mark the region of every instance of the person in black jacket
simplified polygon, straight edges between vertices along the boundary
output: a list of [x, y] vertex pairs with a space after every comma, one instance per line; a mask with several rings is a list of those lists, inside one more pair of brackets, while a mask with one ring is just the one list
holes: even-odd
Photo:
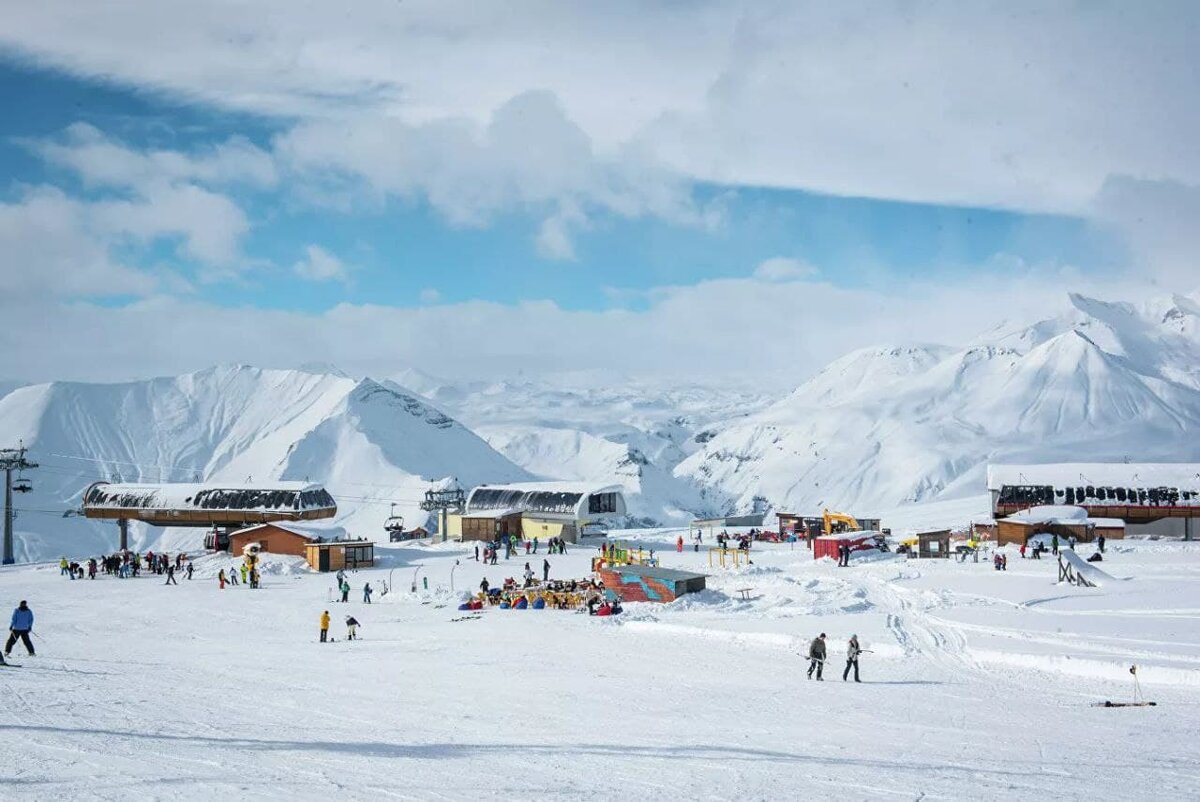
[[816, 673], [816, 678], [819, 682], [823, 680], [822, 674], [823, 666], [826, 656], [826, 650], [825, 633], [822, 633], [811, 642], [808, 655], [810, 660], [810, 665], [808, 669], [807, 675], [809, 679], [813, 678], [814, 670]]

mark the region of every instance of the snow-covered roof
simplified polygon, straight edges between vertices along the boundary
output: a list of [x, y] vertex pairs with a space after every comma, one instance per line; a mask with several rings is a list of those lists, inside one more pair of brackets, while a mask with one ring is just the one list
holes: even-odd
[[818, 536], [816, 540], [835, 541], [852, 541], [873, 538], [880, 535], [880, 532], [871, 530], [855, 530], [851, 531]]
[[[503, 485], [482, 485], [473, 489], [467, 497], [466, 514], [497, 510], [511, 510], [519, 512], [555, 516], [572, 516], [581, 519], [591, 514], [611, 514], [620, 515], [626, 512], [622, 485], [603, 485], [581, 482], [529, 482]], [[608, 505], [601, 509], [592, 509], [592, 503], [603, 502]], [[590, 500], [610, 493], [616, 498]]]
[[1087, 511], [1082, 507], [1062, 505], [1042, 505], [1023, 510], [1007, 517], [1004, 521], [1028, 526], [1045, 525], [1092, 525], [1102, 528], [1118, 528], [1124, 526], [1124, 520], [1113, 518], [1092, 518], [1087, 515]]
[[166, 483], [158, 484], [98, 482], [89, 487], [84, 495], [83, 505], [90, 508], [160, 510], [273, 510], [336, 507], [334, 500], [320, 484], [291, 481], [281, 481], [269, 484], [212, 483]]
[[1164, 487], [1200, 491], [1200, 464], [1194, 463], [1056, 463], [1036, 465], [989, 465], [987, 471], [987, 485], [989, 490], [998, 491], [1004, 486], [1050, 485], [1056, 488], [1081, 485], [1143, 488]]
[[472, 511], [464, 513], [461, 517], [470, 519], [497, 518], [518, 514], [522, 511], [518, 508], [511, 507], [507, 508], [501, 508]]

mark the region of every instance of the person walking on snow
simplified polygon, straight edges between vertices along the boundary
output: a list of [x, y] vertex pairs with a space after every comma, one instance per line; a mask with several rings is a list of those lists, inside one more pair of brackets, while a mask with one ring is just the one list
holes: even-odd
[[218, 576], [219, 588], [224, 589], [226, 582], [225, 572], [224, 569], [220, 569]]
[[347, 616], [345, 621], [347, 628], [347, 636], [348, 640], [353, 640], [357, 639], [357, 627], [359, 626], [359, 622], [352, 616]]
[[533, 583], [534, 574], [529, 563], [525, 563], [524, 573], [525, 587], [530, 587]]
[[230, 568], [228, 575], [228, 581], [231, 586], [236, 586], [239, 584], [237, 578], [237, 570], [234, 568]]
[[175, 573], [175, 566], [168, 564], [166, 574], [167, 578], [165, 584], [169, 585], [172, 584], [178, 585], [174, 575]]
[[348, 603], [348, 597], [351, 589], [350, 585], [347, 581], [343, 580], [341, 586], [342, 597], [341, 600], [344, 603]]
[[823, 664], [826, 658], [826, 650], [825, 633], [822, 633], [811, 642], [808, 655], [810, 660], [810, 665], [807, 674], [808, 678], [812, 680], [814, 671], [816, 672], [816, 680], [822, 681]]
[[547, 559], [544, 559], [543, 564], [543, 583], [548, 582], [548, 576], [550, 568], [550, 565]]
[[1052, 555], [1058, 555], [1059, 549], [1059, 539], [1057, 534], [1052, 535]]
[[249, 567], [244, 561], [240, 567], [240, 571], [243, 585], [248, 583], [248, 577]]
[[1099, 553], [1103, 553], [1105, 551], [1105, 547], [1106, 537], [1102, 534], [1098, 534], [1097, 539]]
[[10, 622], [10, 635], [3, 650], [6, 656], [11, 656], [12, 648], [20, 638], [29, 656], [35, 656], [35, 651], [30, 636], [34, 621], [34, 617], [32, 611], [25, 600], [20, 600], [18, 607], [14, 609]]
[[371, 599], [372, 589], [369, 583], [365, 583], [363, 590], [363, 602], [366, 604], [371, 604]]
[[678, 535], [676, 543], [676, 547], [677, 553], [682, 553], [684, 548], [684, 544], [683, 535]]
[[193, 574], [193, 562], [189, 559], [186, 567], [187, 579], [191, 581]]
[[330, 615], [327, 609], [320, 617], [320, 642], [327, 642], [327, 638], [330, 621]]
[[859, 656], [862, 652], [856, 634], [850, 637], [847, 649], [847, 662], [846, 667], [843, 673], [843, 681], [847, 680], [852, 666], [853, 668], [855, 682], [860, 682], [859, 673]]

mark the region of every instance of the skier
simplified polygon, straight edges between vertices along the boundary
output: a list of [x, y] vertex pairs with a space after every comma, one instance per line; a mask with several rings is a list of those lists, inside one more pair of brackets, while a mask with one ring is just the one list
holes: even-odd
[[330, 623], [330, 615], [327, 609], [320, 617], [320, 642], [327, 642], [327, 636]]
[[175, 574], [175, 567], [172, 565], [168, 565], [166, 574], [167, 578], [165, 584], [169, 585], [173, 584], [177, 585], [174, 574]]
[[12, 648], [20, 638], [30, 657], [35, 655], [35, 651], [30, 636], [34, 621], [34, 617], [32, 611], [25, 600], [21, 600], [13, 612], [10, 623], [10, 635], [3, 650], [6, 656], [11, 656]]
[[846, 667], [843, 673], [843, 681], [847, 680], [852, 666], [853, 668], [855, 682], [860, 682], [859, 673], [859, 656], [862, 651], [859, 645], [856, 633], [849, 640], [847, 651], [847, 662]]
[[347, 616], [345, 620], [346, 626], [347, 626], [348, 640], [353, 640], [357, 639], [356, 633], [359, 623], [353, 616]]
[[193, 562], [189, 559], [186, 567], [187, 579], [190, 581], [193, 575]]
[[810, 665], [807, 674], [808, 678], [812, 680], [814, 671], [816, 672], [816, 678], [819, 682], [823, 680], [822, 674], [826, 653], [825, 633], [822, 633], [811, 642], [808, 654], [810, 661]]
[[548, 582], [548, 576], [550, 568], [550, 565], [547, 559], [544, 559], [543, 564], [543, 582]]
[[363, 592], [363, 602], [366, 604], [371, 604], [371, 599], [372, 589], [369, 582], [364, 585]]
[[348, 598], [350, 591], [350, 585], [347, 581], [343, 580], [341, 587], [342, 597], [341, 601], [344, 603], [348, 603]]
[[226, 582], [225, 572], [224, 569], [220, 569], [218, 576], [219, 588], [224, 589]]

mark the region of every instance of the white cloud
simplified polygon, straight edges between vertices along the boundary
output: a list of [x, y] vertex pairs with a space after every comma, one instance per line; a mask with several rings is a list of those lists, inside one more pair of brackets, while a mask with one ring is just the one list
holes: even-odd
[[813, 266], [801, 260], [787, 257], [772, 257], [761, 262], [755, 269], [753, 275], [756, 279], [773, 282], [792, 281], [814, 277], [817, 272]]
[[[798, 187], [839, 194], [1075, 212], [1086, 209], [1109, 175], [1147, 176], [1200, 185], [1200, 157], [1191, 140], [1200, 118], [1194, 95], [1194, 31], [1200, 11], [1194, 3], [1162, 3], [1131, 14], [1112, 4], [1021, 6], [998, 2], [964, 4], [761, 2], [567, 4], [536, 0], [513, 7], [471, 2], [414, 3], [362, 2], [348, 15], [335, 5], [263, 0], [256, 14], [237, 14], [221, 0], [175, 5], [133, 0], [120, 6], [46, 0], [7, 8], [0, 43], [43, 64], [248, 111], [340, 122], [364, 135], [379, 124], [392, 139], [391, 123], [439, 131], [469, 161], [479, 142], [457, 120], [483, 127], [506, 102], [536, 89], [553, 94], [601, 161], [634, 147], [643, 163], [669, 167], [677, 176], [729, 184]], [[539, 135], [525, 153], [536, 160], [542, 126], [555, 121], [532, 119], [528, 130]], [[401, 136], [395, 151], [413, 146]]]
[[422, 304], [429, 305], [436, 304], [441, 298], [440, 292], [434, 288], [423, 288], [419, 295], [419, 299]]
[[347, 281], [349, 277], [349, 269], [340, 259], [319, 246], [315, 245], [310, 245], [305, 248], [305, 256], [293, 265], [293, 272], [302, 278], [313, 281]]

